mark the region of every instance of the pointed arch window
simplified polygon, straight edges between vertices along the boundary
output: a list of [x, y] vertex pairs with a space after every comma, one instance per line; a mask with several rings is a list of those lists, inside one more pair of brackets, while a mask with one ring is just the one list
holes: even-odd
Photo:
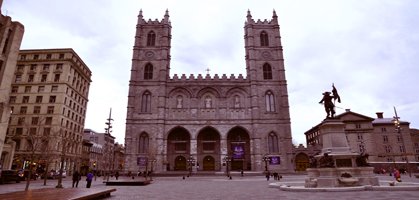
[[148, 153], [149, 145], [149, 138], [147, 133], [142, 133], [139, 138], [138, 154], [139, 153]]
[[150, 113], [151, 111], [151, 93], [148, 91], [147, 91], [142, 95], [141, 108], [141, 112], [146, 113]]
[[144, 78], [145, 80], [149, 80], [153, 78], [153, 65], [149, 63], [147, 64], [146, 65], [144, 71]]
[[273, 93], [271, 91], [267, 91], [269, 92], [266, 92], [265, 96], [266, 104], [266, 111], [271, 112], [275, 112], [275, 99]]
[[272, 67], [267, 63], [266, 62], [263, 66], [263, 77], [265, 80], [268, 79], [272, 79]]
[[155, 35], [154, 31], [150, 31], [147, 35], [147, 46], [155, 46], [155, 45], [156, 33]]
[[260, 40], [261, 46], [269, 46], [268, 34], [264, 31], [262, 31], [260, 35]]
[[272, 132], [271, 132], [268, 137], [268, 149], [269, 153], [278, 153], [279, 151], [278, 138], [276, 134]]

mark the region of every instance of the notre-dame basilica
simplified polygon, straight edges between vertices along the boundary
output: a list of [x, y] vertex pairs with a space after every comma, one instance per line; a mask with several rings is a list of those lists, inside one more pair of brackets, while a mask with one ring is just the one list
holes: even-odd
[[126, 146], [126, 159], [124, 167], [126, 171], [151, 170], [158, 173], [164, 173], [172, 171], [215, 172], [223, 172], [227, 170], [261, 171], [265, 170], [287, 172], [294, 171], [292, 153], [292, 143], [287, 85], [285, 74], [283, 53], [278, 18], [275, 12], [270, 20], [254, 20], [249, 10], [244, 26], [246, 75], [231, 76], [221, 75], [184, 75], [170, 74], [171, 24], [167, 10], [162, 20], [144, 20], [141, 10], [138, 16], [132, 62], [131, 75], [129, 85], [125, 140]]

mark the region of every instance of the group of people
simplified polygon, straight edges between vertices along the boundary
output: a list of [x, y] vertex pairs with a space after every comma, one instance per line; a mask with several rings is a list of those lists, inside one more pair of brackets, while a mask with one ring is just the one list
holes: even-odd
[[[75, 171], [72, 176], [72, 187], [78, 187], [79, 182], [81, 179], [81, 174], [77, 171]], [[86, 178], [86, 188], [90, 188], [93, 180], [94, 175], [91, 171], [87, 173]], [[115, 175], [116, 180], [118, 180], [119, 174], [120, 173], [116, 172]]]

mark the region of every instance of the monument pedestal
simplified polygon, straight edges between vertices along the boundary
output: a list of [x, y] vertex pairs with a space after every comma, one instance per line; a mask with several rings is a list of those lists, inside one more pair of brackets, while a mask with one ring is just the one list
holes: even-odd
[[[314, 156], [318, 164], [326, 153], [333, 161], [333, 167], [330, 166], [321, 168], [308, 168], [307, 170], [308, 176], [305, 181], [305, 187], [313, 187], [317, 188], [328, 187], [342, 187], [355, 186], [370, 185], [377, 186], [379, 185], [378, 178], [374, 176], [373, 167], [357, 166], [356, 160], [359, 154], [351, 151], [346, 138], [345, 131], [345, 124], [341, 121], [337, 119], [326, 119], [319, 125], [319, 136], [323, 145], [323, 147], [320, 155]], [[320, 163], [320, 167], [322, 167], [322, 163]]]

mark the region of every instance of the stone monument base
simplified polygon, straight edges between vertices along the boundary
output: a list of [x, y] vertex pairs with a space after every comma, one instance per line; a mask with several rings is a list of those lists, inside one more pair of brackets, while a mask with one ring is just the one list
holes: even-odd
[[336, 168], [308, 168], [307, 171], [308, 175], [305, 181], [305, 188], [316, 188], [339, 187], [363, 186], [368, 185], [375, 186], [379, 186], [378, 177], [374, 176], [373, 171], [373, 167], [340, 167]]

